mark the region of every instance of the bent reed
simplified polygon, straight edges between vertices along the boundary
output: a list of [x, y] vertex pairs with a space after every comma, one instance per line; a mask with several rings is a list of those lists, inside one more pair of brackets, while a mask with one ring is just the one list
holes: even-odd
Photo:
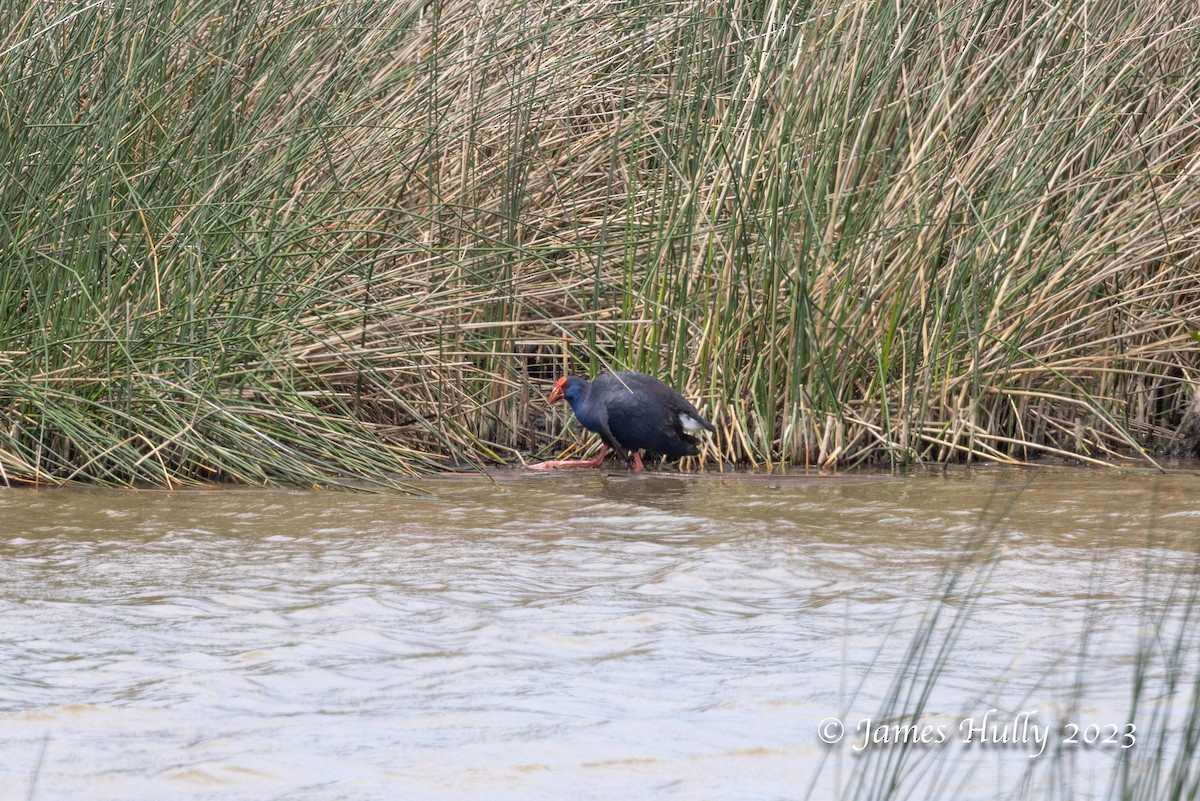
[[98, 0], [4, 5], [0, 52], [0, 184], [0, 482], [158, 484], [217, 481], [323, 484], [350, 478], [390, 484], [455, 462], [479, 466], [556, 452], [576, 439], [565, 414], [550, 414], [543, 401], [558, 374], [628, 368], [653, 373], [682, 390], [718, 427], [699, 459], [705, 464], [895, 465], [962, 460], [1018, 461], [1056, 453], [1089, 462], [1152, 457], [1189, 401], [1200, 354], [1200, 23], [1190, 2], [810, 2], [357, 2], [329, 4]]

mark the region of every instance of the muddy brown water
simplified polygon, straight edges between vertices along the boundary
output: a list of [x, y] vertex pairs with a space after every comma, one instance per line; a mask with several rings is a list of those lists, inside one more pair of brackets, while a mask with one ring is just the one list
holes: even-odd
[[[1169, 735], [1159, 757], [1150, 743], [1193, 709], [1188, 689], [1200, 668], [1200, 636], [1187, 598], [1196, 591], [1200, 545], [1200, 477], [1194, 474], [986, 468], [898, 477], [632, 475], [618, 471], [427, 480], [428, 497], [250, 490], [179, 492], [0, 490], [0, 799], [109, 799], [770, 799], [870, 797], [899, 763], [902, 784], [921, 798], [1108, 797], [1121, 762], [1142, 773], [1160, 769], [1177, 746]], [[912, 721], [909, 737], [927, 737], [915, 747], [892, 743]], [[1130, 702], [1140, 672], [1140, 706]]]

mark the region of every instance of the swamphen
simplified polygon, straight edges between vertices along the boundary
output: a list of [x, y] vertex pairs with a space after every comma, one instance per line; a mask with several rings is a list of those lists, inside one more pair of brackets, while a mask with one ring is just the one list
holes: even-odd
[[560, 378], [547, 400], [551, 404], [565, 398], [571, 406], [577, 419], [585, 428], [598, 434], [604, 443], [600, 454], [592, 460], [553, 460], [531, 465], [531, 469], [549, 470], [558, 467], [600, 467], [611, 448], [621, 454], [632, 451], [636, 473], [644, 470], [639, 450], [675, 457], [699, 454], [698, 441], [686, 431], [714, 430], [713, 425], [702, 417], [691, 403], [674, 390], [651, 376], [634, 372], [603, 373], [593, 381], [574, 376]]

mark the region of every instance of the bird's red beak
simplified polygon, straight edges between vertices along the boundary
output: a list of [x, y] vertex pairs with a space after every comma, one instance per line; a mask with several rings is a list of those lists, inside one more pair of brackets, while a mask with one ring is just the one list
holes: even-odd
[[547, 404], [552, 404], [564, 398], [565, 396], [563, 390], [567, 380], [565, 376], [559, 379], [559, 380], [547, 399]]

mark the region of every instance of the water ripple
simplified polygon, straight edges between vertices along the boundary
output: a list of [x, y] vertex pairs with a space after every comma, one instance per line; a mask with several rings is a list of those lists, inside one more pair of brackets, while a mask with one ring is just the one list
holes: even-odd
[[6, 623], [0, 658], [0, 795], [18, 796], [46, 741], [38, 798], [333, 799], [416, 798], [647, 797], [791, 798], [809, 783], [822, 754], [813, 732], [816, 720], [854, 708], [869, 715], [885, 701], [894, 680], [913, 668], [910, 646], [936, 611], [942, 624], [966, 621], [929, 703], [946, 713], [976, 704], [1057, 703], [1082, 690], [1096, 714], [1120, 715], [1130, 690], [1111, 676], [1128, 676], [1149, 619], [1165, 637], [1182, 626], [1172, 582], [1195, 574], [1197, 511], [1169, 479], [1097, 484], [1091, 474], [1039, 483], [986, 472], [982, 478], [931, 477], [864, 482], [692, 480], [659, 476], [556, 476], [500, 484], [449, 482], [432, 499], [254, 491], [183, 494], [0, 492], [0, 613]]

